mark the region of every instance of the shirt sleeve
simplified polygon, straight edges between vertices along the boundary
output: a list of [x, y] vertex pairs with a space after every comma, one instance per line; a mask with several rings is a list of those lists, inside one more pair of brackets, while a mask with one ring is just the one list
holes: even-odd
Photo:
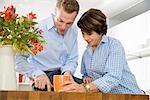
[[93, 82], [100, 90], [101, 91], [105, 93], [107, 93], [113, 88], [116, 86], [118, 86], [122, 76], [123, 67], [126, 67], [127, 63], [126, 65], [127, 62], [125, 57], [125, 53], [123, 48], [120, 42], [118, 41], [114, 41], [112, 42], [114, 43], [110, 44], [110, 48], [109, 48], [110, 50], [108, 58], [106, 62], [105, 70], [105, 74], [103, 75], [104, 76], [98, 79]]
[[78, 46], [77, 37], [77, 33], [78, 33], [77, 29], [74, 29], [74, 34], [76, 34], [76, 36], [73, 38], [75, 38], [72, 46], [71, 51], [66, 61], [65, 65], [61, 67], [61, 72], [63, 73], [67, 71], [71, 72], [72, 76], [76, 70], [76, 69], [78, 65]]
[[88, 76], [86, 71], [84, 59], [84, 54], [86, 53], [84, 53], [82, 58], [81, 65], [81, 70], [82, 78], [86, 77], [87, 76]]
[[16, 71], [29, 77], [33, 78], [33, 79], [39, 75], [46, 74], [41, 70], [37, 68], [39, 67], [34, 66], [29, 63], [31, 58], [30, 59], [31, 55], [21, 56], [23, 55], [17, 54], [16, 55]]
[[[39, 67], [38, 69], [38, 64], [31, 64], [31, 60], [33, 62], [35, 62], [32, 55], [27, 53], [26, 52], [26, 56], [20, 55], [21, 54], [16, 54], [16, 71], [20, 73], [25, 75], [34, 79], [36, 77], [40, 75], [45, 74]], [[35, 26], [36, 28], [40, 28], [41, 29], [44, 31], [45, 31], [46, 24], [45, 26], [46, 22], [44, 21], [45, 19], [41, 21], [38, 21], [40, 22], [36, 25]], [[34, 56], [36, 56], [35, 54]]]

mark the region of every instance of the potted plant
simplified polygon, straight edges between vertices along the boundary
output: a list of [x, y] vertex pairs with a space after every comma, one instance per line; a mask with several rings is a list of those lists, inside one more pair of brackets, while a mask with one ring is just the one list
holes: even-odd
[[47, 42], [39, 39], [43, 38], [42, 37], [41, 32], [42, 34], [42, 30], [35, 28], [35, 25], [38, 23], [32, 20], [36, 19], [36, 14], [34, 14], [31, 12], [25, 16], [19, 16], [15, 11], [17, 10], [13, 7], [15, 6], [12, 6], [5, 9], [5, 10], [0, 12], [0, 44], [1, 46], [8, 45], [12, 45], [14, 50], [18, 53], [24, 55], [26, 51], [27, 52], [34, 55], [38, 53], [38, 52], [43, 50], [43, 46], [40, 44], [44, 44]]
[[[34, 14], [31, 12], [29, 13], [25, 16], [19, 16], [16, 12], [16, 10], [14, 6], [9, 6], [11, 7], [4, 8], [4, 11], [0, 11], [0, 65], [1, 69], [0, 74], [0, 80], [1, 86], [0, 84], [0, 89], [16, 89], [16, 85], [15, 80], [16, 82], [15, 76], [16, 78], [15, 70], [15, 64], [14, 60], [15, 56], [15, 53], [20, 53], [18, 54], [24, 55], [27, 53], [29, 53], [33, 55], [35, 55], [39, 52], [43, 50], [43, 48], [42, 44], [44, 44], [47, 42], [43, 40], [42, 39], [42, 30], [41, 30], [38, 28], [34, 26], [39, 23], [34, 21], [36, 18], [36, 14]], [[10, 83], [12, 84], [14, 82], [13, 86], [11, 85], [10, 87]], [[13, 65], [14, 67], [12, 67]], [[9, 74], [9, 78], [8, 76]]]

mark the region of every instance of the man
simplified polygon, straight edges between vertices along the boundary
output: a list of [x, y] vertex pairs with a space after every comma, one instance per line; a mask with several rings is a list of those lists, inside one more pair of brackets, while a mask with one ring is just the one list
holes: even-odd
[[125, 55], [124, 49], [122, 45], [119, 40], [116, 39], [108, 36], [106, 36], [107, 31], [106, 16], [98, 9], [90, 9], [84, 13], [79, 20], [77, 24], [81, 30], [84, 39], [88, 44], [88, 45], [83, 55], [82, 59], [81, 68], [81, 72], [83, 75], [83, 79], [84, 85], [80, 84], [75, 83], [77, 82], [71, 81], [66, 81], [63, 85], [62, 83], [63, 88], [59, 91], [64, 91], [85, 92], [94, 92], [113, 93], [134, 94], [143, 94], [143, 91], [140, 90], [138, 86], [135, 78], [128, 66], [127, 61]]
[[43, 34], [42, 32], [43, 37], [47, 42], [46, 46], [45, 44], [44, 46], [44, 50], [35, 56], [30, 55], [22, 56], [17, 54], [16, 59], [17, 57], [17, 68], [16, 68], [18, 72], [28, 76], [29, 77], [34, 80], [34, 87], [42, 90], [46, 88], [49, 91], [51, 91], [52, 83], [52, 76], [56, 74], [60, 74], [63, 73], [63, 74], [72, 76], [77, 66], [78, 54], [77, 32], [77, 29], [73, 23], [78, 13], [79, 9], [79, 5], [77, 1], [75, 0], [57, 0], [55, 12], [55, 14], [51, 14], [50, 16], [39, 23], [39, 28], [43, 30]]

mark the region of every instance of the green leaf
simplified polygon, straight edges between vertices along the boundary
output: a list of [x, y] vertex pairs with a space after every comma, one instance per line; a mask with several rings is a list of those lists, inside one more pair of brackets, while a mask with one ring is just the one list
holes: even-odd
[[32, 26], [33, 25], [39, 24], [36, 22], [32, 22]]
[[34, 55], [34, 54], [26, 44], [24, 47], [25, 50], [26, 48], [26, 52], [27, 50], [30, 54]]
[[20, 50], [20, 47], [19, 49], [16, 41], [14, 44], [13, 42], [13, 47], [14, 51], [22, 55], [23, 55]]
[[40, 40], [40, 43], [42, 44], [46, 44], [48, 43], [44, 40]]
[[3, 23], [4, 22], [4, 18], [2, 17], [0, 17], [0, 23]]

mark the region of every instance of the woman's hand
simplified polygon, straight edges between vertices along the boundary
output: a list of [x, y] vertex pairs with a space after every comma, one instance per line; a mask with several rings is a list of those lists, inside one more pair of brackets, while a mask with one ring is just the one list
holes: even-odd
[[60, 92], [86, 92], [85, 87], [83, 85], [79, 84], [75, 83], [77, 82], [71, 81], [66, 81], [60, 85], [63, 87], [60, 89]]
[[74, 81], [74, 80], [70, 72], [68, 71], [67, 70], [64, 74], [64, 75], [69, 76], [70, 76], [70, 80], [73, 81]]
[[84, 84], [87, 84], [92, 82], [93, 80], [93, 78], [89, 76], [87, 76], [84, 78], [83, 79]]

